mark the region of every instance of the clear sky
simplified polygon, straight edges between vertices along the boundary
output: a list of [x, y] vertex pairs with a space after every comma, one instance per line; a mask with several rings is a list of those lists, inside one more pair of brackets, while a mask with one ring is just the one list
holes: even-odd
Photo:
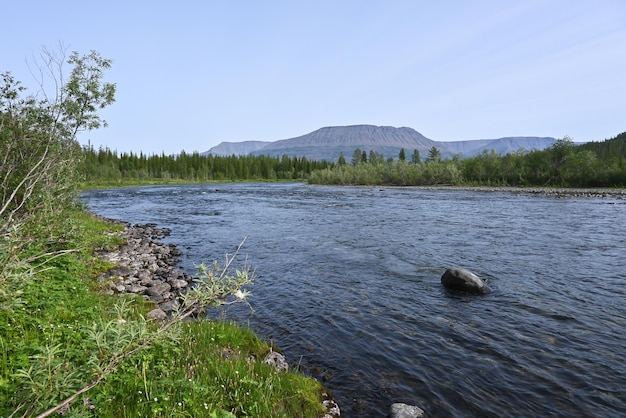
[[412, 127], [430, 139], [440, 141], [499, 138], [505, 136], [569, 136], [576, 141], [602, 140], [626, 131], [626, 0], [441, 0], [293, 0], [117, 1], [1, 1], [2, 22], [0, 72], [9, 70], [27, 86], [36, 85], [25, 64], [40, 53], [42, 46], [53, 48], [60, 42], [82, 54], [94, 50], [115, 62], [106, 79], [117, 84], [117, 102], [102, 113], [110, 127], [81, 135], [80, 142], [117, 150], [149, 153], [203, 152], [223, 141], [278, 140], [303, 135], [325, 126], [364, 124]]

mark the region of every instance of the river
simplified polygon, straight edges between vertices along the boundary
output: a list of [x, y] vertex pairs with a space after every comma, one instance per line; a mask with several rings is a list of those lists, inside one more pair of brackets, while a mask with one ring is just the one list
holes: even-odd
[[[505, 191], [439, 190], [404, 188], [310, 186], [299, 183], [244, 183], [127, 188], [90, 191], [82, 195], [90, 210], [101, 215], [134, 223], [153, 222], [172, 231], [166, 242], [176, 243], [184, 253], [181, 269], [193, 274], [197, 263], [223, 259], [247, 237], [241, 253], [257, 274], [249, 299], [254, 311], [239, 303], [219, 314], [247, 325], [280, 348], [292, 365], [317, 378], [331, 391], [346, 417], [385, 417], [392, 402], [403, 402], [420, 406], [431, 417], [500, 417], [504, 416], [615, 417], [626, 415], [626, 200], [619, 197], [592, 198], [533, 195]], [[476, 296], [450, 292], [441, 287], [440, 278], [447, 267], [465, 267], [482, 277], [493, 291], [488, 295]]]

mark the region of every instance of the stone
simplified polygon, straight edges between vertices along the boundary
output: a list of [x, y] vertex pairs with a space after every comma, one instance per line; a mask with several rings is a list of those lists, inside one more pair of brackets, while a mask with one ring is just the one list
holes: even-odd
[[120, 284], [114, 284], [113, 286], [112, 284], [112, 289], [117, 293], [123, 293], [126, 291], [126, 287], [124, 285]]
[[143, 293], [146, 291], [147, 287], [136, 284], [132, 284], [134, 285], [130, 285], [126, 286], [126, 291], [130, 293], [142, 294]]
[[155, 308], [146, 314], [146, 316], [150, 319], [158, 321], [162, 321], [166, 319], [167, 315], [163, 310], [159, 308]]
[[173, 279], [168, 281], [168, 282], [171, 286], [171, 288], [176, 289], [180, 289], [184, 288], [188, 286], [188, 282], [184, 280], [177, 279]]
[[285, 358], [282, 354], [272, 351], [264, 358], [264, 363], [269, 365], [275, 368], [279, 372], [288, 370], [288, 365]]
[[149, 298], [152, 301], [156, 303], [160, 303], [164, 301], [165, 299], [163, 294], [158, 291], [158, 289], [154, 288], [148, 288], [145, 293]]
[[124, 266], [115, 266], [107, 271], [106, 274], [108, 276], [115, 276], [128, 277], [133, 274], [132, 273], [132, 272], [128, 267]]
[[152, 276], [151, 275], [148, 271], [142, 270], [138, 272], [137, 271], [137, 276], [140, 280], [142, 282], [147, 281], [145, 282], [152, 280]]
[[153, 289], [155, 289], [162, 294], [168, 293], [171, 289], [171, 285], [166, 282], [159, 281], [155, 281], [152, 286]]
[[326, 409], [326, 413], [323, 418], [335, 418], [340, 417], [341, 414], [340, 409], [337, 403], [333, 400], [328, 399], [330, 400], [324, 400], [322, 403], [323, 407]]
[[425, 417], [425, 412], [419, 407], [402, 403], [395, 403], [390, 406], [389, 418], [421, 418]]
[[180, 305], [178, 301], [170, 300], [168, 301], [163, 303], [159, 305], [160, 309], [167, 313], [169, 313], [173, 312], [174, 308], [179, 308]]
[[468, 270], [461, 268], [450, 268], [445, 271], [441, 278], [441, 284], [448, 289], [459, 290], [475, 294], [484, 294], [489, 293], [490, 290], [477, 275]]

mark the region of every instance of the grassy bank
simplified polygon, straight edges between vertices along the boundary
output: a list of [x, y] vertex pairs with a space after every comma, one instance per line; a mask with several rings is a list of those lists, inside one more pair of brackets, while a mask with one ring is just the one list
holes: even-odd
[[[93, 248], [120, 245], [114, 226], [95, 219], [78, 208], [61, 219], [55, 234], [27, 234], [29, 241], [16, 249], [19, 253], [11, 257], [12, 246], [2, 247], [5, 262], [14, 264], [4, 268], [0, 291], [0, 416], [34, 416], [58, 404], [100, 377], [105, 376], [100, 383], [79, 396], [60, 411], [69, 416], [132, 417], [142, 416], [191, 417], [203, 416], [316, 417], [322, 415], [322, 388], [318, 382], [297, 373], [277, 372], [261, 361], [271, 347], [256, 337], [252, 331], [227, 323], [204, 320], [178, 323], [146, 347], [127, 357], [120, 355], [145, 341], [156, 332], [158, 324], [145, 320], [144, 315], [153, 306], [139, 298], [103, 295], [97, 287], [95, 276], [111, 266], [92, 256]], [[51, 236], [55, 236], [54, 251], [46, 251]]]

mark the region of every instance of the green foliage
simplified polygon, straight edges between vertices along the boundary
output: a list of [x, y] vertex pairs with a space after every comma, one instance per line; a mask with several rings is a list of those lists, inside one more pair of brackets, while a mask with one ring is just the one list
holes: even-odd
[[351, 165], [354, 166], [358, 165], [361, 161], [362, 163], [362, 151], [360, 148], [356, 148], [353, 153], [353, 155], [351, 161]]
[[181, 323], [179, 339], [176, 344], [158, 344], [127, 362], [121, 371], [93, 390], [92, 398], [100, 416], [110, 417], [161, 416], [165, 417], [234, 416], [277, 417], [316, 417], [321, 415], [320, 393], [322, 389], [318, 382], [296, 373], [279, 373], [260, 361], [271, 349], [267, 344], [259, 340], [251, 331], [225, 322], [200, 321]]
[[432, 146], [428, 153], [428, 156], [426, 160], [427, 163], [436, 163], [440, 161], [441, 159], [441, 154], [439, 150], [439, 149], [434, 146]]
[[411, 163], [413, 164], [417, 164], [421, 163], [420, 153], [418, 149], [414, 149], [414, 150], [411, 157]]
[[[557, 141], [548, 149], [541, 151], [535, 150], [528, 152], [522, 150], [504, 155], [485, 150], [481, 154], [464, 159], [459, 156], [449, 159], [442, 160], [439, 150], [435, 147], [430, 148], [425, 164], [420, 164], [419, 151], [415, 150], [409, 165], [402, 158], [397, 161], [389, 160], [384, 164], [370, 156], [370, 164], [361, 164], [350, 166], [340, 165], [312, 172], [308, 182], [320, 184], [355, 185], [435, 185], [439, 184], [458, 185], [525, 186], [584, 187], [626, 187], [626, 158], [620, 156], [624, 149], [620, 144], [626, 141], [626, 134], [622, 134], [614, 139], [608, 141], [606, 147], [598, 148], [596, 144], [589, 146], [575, 146], [572, 140], [567, 137]], [[603, 151], [600, 156], [593, 149], [612, 149], [614, 153]]]
[[619, 159], [626, 160], [626, 131], [614, 137], [600, 142], [594, 141], [582, 144], [577, 146], [577, 149], [584, 151], [591, 151], [601, 160], [608, 160]]
[[[110, 67], [110, 60], [103, 59], [93, 51], [86, 57], [74, 52], [67, 62], [73, 67], [68, 81], [62, 79], [65, 51], [61, 48], [57, 55], [44, 49], [39, 67], [41, 74], [39, 98], [35, 95], [26, 96], [26, 89], [7, 72], [2, 74], [3, 84], [0, 89], [0, 234], [16, 228], [38, 212], [45, 211], [53, 212], [74, 200], [77, 181], [80, 149], [75, 137], [78, 131], [97, 128], [103, 123], [95, 111], [113, 103], [116, 86], [102, 81], [104, 71]], [[52, 92], [46, 91], [43, 81], [43, 74], [53, 78], [55, 86]]]
[[195, 182], [251, 180], [294, 180], [307, 178], [312, 170], [325, 168], [333, 165], [325, 161], [311, 161], [304, 157], [290, 157], [284, 154], [281, 158], [263, 155], [257, 156], [226, 156], [202, 155], [196, 152], [192, 153], [181, 152], [177, 155], [151, 155], [128, 153], [119, 154], [107, 148], [101, 148], [96, 151], [91, 147], [85, 147], [82, 151], [83, 155], [81, 171], [85, 184], [90, 186], [123, 184], [149, 182], [159, 183], [176, 181]]
[[411, 186], [445, 184], [460, 184], [462, 179], [458, 161], [448, 160], [437, 163], [423, 164], [409, 164], [405, 161], [395, 161], [391, 160], [377, 165], [369, 164], [360, 164], [356, 166], [345, 165], [316, 171], [311, 174], [309, 181], [314, 184], [351, 185], [392, 185]]
[[63, 89], [65, 96], [61, 103], [63, 109], [62, 114], [68, 127], [73, 131], [73, 135], [80, 130], [88, 130], [97, 129], [106, 124], [100, 117], [97, 112], [113, 103], [115, 99], [116, 86], [112, 83], [107, 83], [102, 81], [105, 71], [111, 68], [112, 61], [101, 57], [98, 53], [92, 50], [89, 55], [81, 56], [76, 52], [72, 53], [68, 61], [73, 67], [70, 77]]
[[[96, 220], [79, 210], [65, 212], [77, 227], [63, 232], [64, 242], [58, 245], [74, 250], [42, 253], [40, 249], [51, 244], [41, 236], [33, 235], [33, 242], [22, 250], [21, 256], [31, 260], [30, 264], [23, 262], [22, 275], [27, 275], [29, 279], [13, 282], [16, 291], [4, 293], [0, 299], [0, 343], [4, 348], [4, 356], [0, 360], [0, 398], [7, 400], [7, 404], [0, 406], [0, 415], [5, 416], [11, 411], [2, 409], [24, 405], [35, 409], [59, 400], [85, 381], [91, 379], [88, 364], [89, 329], [91, 324], [100, 320], [102, 314], [113, 310], [113, 302], [91, 291], [89, 277], [93, 277], [104, 265], [92, 262], [91, 247], [111, 245], [117, 241], [107, 234], [102, 222]], [[59, 235], [61, 231], [49, 226], [48, 232]]]
[[384, 163], [385, 161], [384, 155], [373, 150], [370, 150], [369, 155], [369, 163], [375, 165]]

